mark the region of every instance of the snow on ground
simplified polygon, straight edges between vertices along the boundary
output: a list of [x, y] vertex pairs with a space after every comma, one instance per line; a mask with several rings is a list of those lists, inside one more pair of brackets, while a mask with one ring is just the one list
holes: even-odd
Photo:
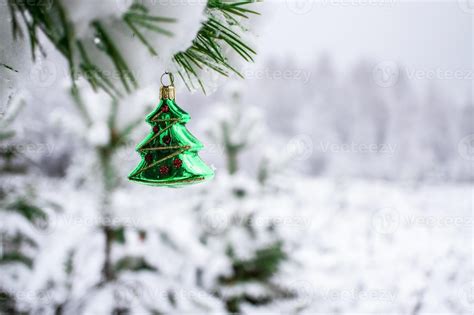
[[324, 313], [431, 314], [469, 314], [473, 304], [473, 277], [472, 186], [436, 185], [425, 186], [401, 185], [379, 181], [317, 179], [301, 182], [299, 188], [313, 214], [306, 246], [294, 254], [305, 266], [306, 274], [300, 275], [299, 290], [303, 295], [304, 314]]
[[[280, 277], [282, 282], [299, 294], [299, 299], [289, 302], [281, 301], [273, 305], [257, 309], [249, 305], [244, 308], [245, 313], [272, 312], [286, 314], [297, 310], [303, 314], [351, 313], [366, 314], [467, 314], [472, 310], [474, 286], [473, 277], [472, 193], [474, 188], [470, 185], [421, 185], [341, 178], [296, 178], [291, 197], [275, 210], [276, 220], [289, 243], [297, 242], [299, 246], [289, 247], [292, 261], [284, 265]], [[129, 187], [115, 194], [116, 213], [129, 224], [138, 226], [158, 227], [172, 238], [188, 257], [188, 264], [204, 265], [213, 254], [198, 241], [197, 234], [205, 222], [192, 219], [195, 203], [202, 198], [202, 187], [170, 190], [159, 190], [138, 186]], [[186, 266], [185, 257], [167, 256], [171, 260], [167, 263], [163, 259], [159, 266], [171, 277], [185, 277], [180, 266]], [[58, 194], [55, 190], [55, 196], [68, 196], [69, 200], [81, 200], [80, 191], [73, 194]], [[160, 262], [157, 246], [150, 258]], [[140, 244], [122, 250], [140, 252]], [[268, 202], [263, 195], [255, 197], [257, 202]], [[266, 214], [270, 209], [262, 209]]]

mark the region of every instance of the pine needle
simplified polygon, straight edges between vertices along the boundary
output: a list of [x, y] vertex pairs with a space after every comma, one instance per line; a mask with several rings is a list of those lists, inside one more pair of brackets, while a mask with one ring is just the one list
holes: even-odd
[[[199, 70], [203, 70], [207, 68], [220, 74], [220, 75], [227, 76], [232, 72], [243, 78], [242, 74], [230, 65], [222, 52], [227, 45], [243, 58], [247, 62], [254, 61], [253, 57], [257, 54], [249, 45], [245, 43], [239, 34], [232, 30], [231, 26], [235, 25], [239, 25], [238, 18], [248, 18], [250, 14], [259, 14], [259, 13], [246, 7], [248, 5], [254, 3], [254, 1], [239, 1], [209, 0], [207, 6], [206, 12], [209, 17], [202, 25], [195, 40], [187, 50], [176, 54], [174, 60], [178, 68], [182, 68], [178, 72], [188, 88], [193, 85], [193, 81], [197, 81], [205, 94], [204, 86], [199, 77]], [[219, 21], [214, 16], [224, 16], [226, 21]], [[187, 79], [180, 72], [182, 71], [186, 73]]]

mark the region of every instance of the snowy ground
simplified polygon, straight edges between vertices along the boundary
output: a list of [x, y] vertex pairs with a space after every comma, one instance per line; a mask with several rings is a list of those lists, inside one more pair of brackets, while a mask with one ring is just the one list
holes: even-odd
[[348, 313], [407, 314], [468, 314], [472, 312], [473, 302], [473, 277], [472, 186], [457, 186], [443, 185], [423, 186], [391, 184], [379, 181], [313, 180], [301, 183], [300, 192], [306, 199], [313, 213], [306, 249], [294, 253], [306, 267], [308, 274], [303, 275], [300, 287], [307, 304], [311, 305], [304, 313]]
[[[318, 179], [296, 179], [288, 200], [280, 199], [279, 207], [262, 197], [253, 202], [262, 202], [262, 213], [274, 212], [273, 220], [287, 233], [285, 237], [290, 246], [292, 260], [284, 265], [280, 281], [299, 294], [299, 299], [290, 303], [284, 301], [257, 309], [246, 305], [245, 311], [252, 314], [262, 312], [319, 314], [470, 314], [473, 306], [473, 287], [472, 185], [421, 185], [362, 180], [319, 178]], [[190, 188], [188, 198], [182, 199], [183, 190], [157, 190], [136, 186], [128, 190], [116, 193], [115, 201], [118, 210], [117, 215], [133, 226], [145, 225], [158, 227], [170, 236], [186, 254], [183, 258], [166, 251], [168, 262], [161, 262], [160, 266], [171, 278], [176, 276], [188, 278], [175, 268], [195, 264], [212, 266], [213, 251], [203, 247], [193, 235], [206, 228], [216, 229], [217, 233], [228, 224], [224, 217], [207, 217], [196, 222], [191, 218], [192, 204], [201, 194], [201, 187]], [[85, 222], [93, 223], [95, 219], [72, 221], [63, 226], [68, 231], [66, 236], [58, 224], [56, 234], [62, 234], [61, 246], [76, 242], [76, 237], [86, 237], [88, 229]], [[123, 251], [139, 253], [145, 250], [137, 239], [131, 241]], [[86, 204], [75, 204], [77, 216], [88, 216]], [[88, 277], [92, 284], [91, 275], [81, 274], [82, 290], [87, 290]], [[87, 260], [93, 270], [98, 268], [101, 257]], [[77, 201], [78, 191], [58, 197]], [[46, 251], [43, 263], [53, 266], [50, 254]], [[161, 260], [156, 245], [152, 244], [156, 261]], [[99, 271], [95, 270], [91, 274], [97, 275]], [[98, 238], [96, 245], [101, 246]], [[51, 239], [58, 239], [52, 234]]]

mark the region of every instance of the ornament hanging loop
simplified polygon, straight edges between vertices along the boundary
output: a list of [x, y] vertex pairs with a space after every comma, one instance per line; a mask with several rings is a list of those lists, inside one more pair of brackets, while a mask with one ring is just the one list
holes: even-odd
[[[166, 87], [169, 86], [174, 86], [174, 77], [172, 73], [167, 71], [165, 73], [164, 72], [160, 78], [161, 85]], [[164, 84], [163, 81], [163, 77], [166, 75], [168, 75], [170, 82], [170, 84], [168, 85]]]
[[[172, 73], [170, 72], [165, 72], [160, 78], [161, 85], [160, 90], [160, 99], [169, 99], [174, 100], [175, 98], [174, 78]], [[163, 76], [168, 75], [170, 83], [169, 85], [165, 85], [163, 82]]]

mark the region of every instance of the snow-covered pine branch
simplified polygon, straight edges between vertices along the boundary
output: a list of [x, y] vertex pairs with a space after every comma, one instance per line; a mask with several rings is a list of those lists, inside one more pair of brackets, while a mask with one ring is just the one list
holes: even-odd
[[[28, 40], [31, 47], [32, 60], [36, 59], [38, 53], [44, 54], [50, 44], [66, 58], [69, 66], [69, 74], [74, 83], [78, 77], [85, 77], [95, 90], [103, 90], [115, 98], [119, 98], [140, 86], [156, 83], [164, 70], [175, 71], [189, 89], [200, 89], [204, 92], [209, 91], [205, 85], [213, 86], [212, 82], [204, 78], [210, 71], [227, 77], [233, 73], [239, 75], [237, 67], [230, 62], [231, 53], [238, 55], [245, 61], [252, 61], [255, 52], [243, 35], [248, 30], [243, 21], [257, 14], [252, 8], [252, 1], [236, 1], [230, 2], [219, 0], [163, 3], [149, 0], [137, 1], [126, 0], [91, 1], [56, 0], [51, 2], [2, 0], [2, 6], [9, 8], [9, 16], [2, 20], [2, 24], [9, 24], [10, 32], [2, 31], [1, 37], [15, 47], [21, 47], [21, 51], [25, 52], [24, 41]], [[2, 50], [0, 54], [1, 69], [2, 73], [15, 67], [14, 58]], [[8, 74], [21, 79], [29, 70], [21, 68], [17, 73]]]

